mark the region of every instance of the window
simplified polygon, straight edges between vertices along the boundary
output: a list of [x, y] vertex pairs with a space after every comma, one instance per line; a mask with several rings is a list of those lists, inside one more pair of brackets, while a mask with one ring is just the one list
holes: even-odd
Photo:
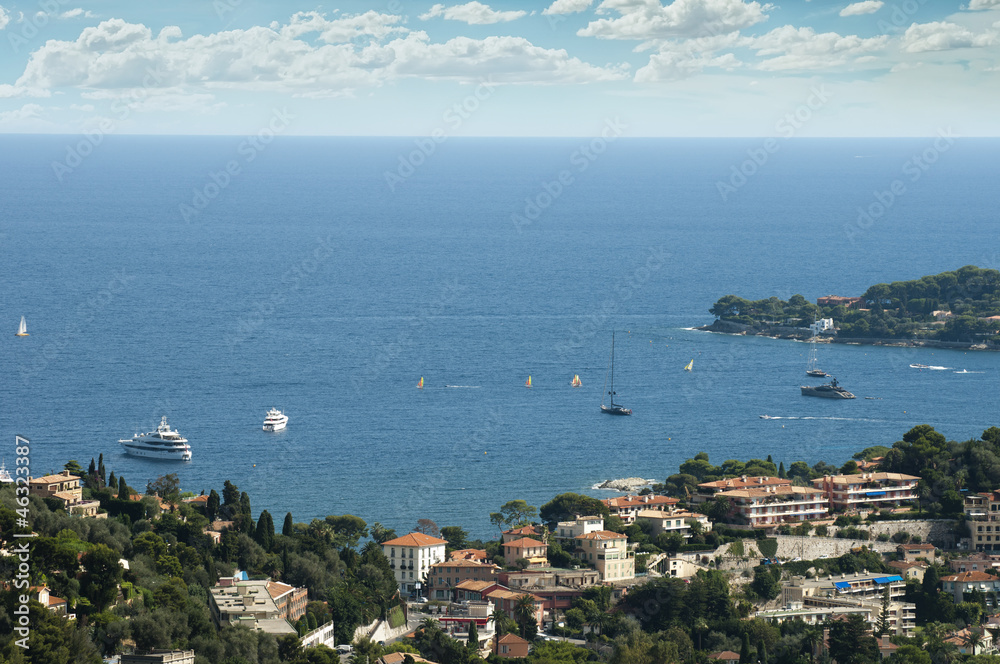
[[390, 552], [390, 557], [393, 558], [395, 557], [395, 548], [393, 547], [391, 547]]
[[409, 573], [409, 578], [411, 579], [415, 578], [413, 577], [413, 573], [411, 570]]
[[414, 556], [413, 555], [413, 549], [410, 549], [409, 552], [409, 557], [411, 560]]

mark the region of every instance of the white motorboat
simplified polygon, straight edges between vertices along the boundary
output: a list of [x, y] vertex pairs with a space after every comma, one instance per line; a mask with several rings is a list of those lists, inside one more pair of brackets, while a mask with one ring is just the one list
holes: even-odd
[[279, 410], [272, 407], [268, 412], [263, 423], [263, 430], [272, 432], [281, 430], [287, 427], [288, 417]]
[[160, 423], [155, 431], [135, 435], [130, 439], [123, 439], [118, 441], [124, 448], [127, 454], [138, 457], [190, 461], [192, 457], [191, 447], [186, 439], [180, 436], [179, 432], [170, 429], [166, 416], [163, 416]]

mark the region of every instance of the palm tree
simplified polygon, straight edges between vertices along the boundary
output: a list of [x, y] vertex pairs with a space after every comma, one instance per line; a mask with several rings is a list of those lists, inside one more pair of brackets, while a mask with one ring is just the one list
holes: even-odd
[[813, 663], [815, 660], [815, 655], [816, 645], [822, 640], [822, 628], [815, 626], [809, 626], [803, 633], [803, 642], [808, 645], [810, 662]]
[[983, 631], [978, 631], [970, 627], [963, 640], [964, 645], [970, 649], [970, 655], [977, 655], [977, 650], [981, 645], [984, 639]]
[[523, 594], [517, 598], [514, 608], [515, 619], [521, 628], [521, 637], [525, 638], [527, 625], [536, 622], [535, 603], [535, 598], [529, 594]]
[[498, 638], [508, 632], [507, 626], [508, 627], [509, 616], [501, 609], [499, 605], [496, 605], [491, 615], [491, 619], [493, 620], [495, 633]]

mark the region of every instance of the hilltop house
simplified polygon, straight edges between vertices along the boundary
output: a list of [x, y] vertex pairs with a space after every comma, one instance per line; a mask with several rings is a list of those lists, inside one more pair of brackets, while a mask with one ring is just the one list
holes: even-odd
[[628, 550], [626, 535], [604, 530], [580, 535], [575, 538], [580, 559], [594, 565], [600, 575], [601, 580], [605, 582], [627, 580], [635, 577], [635, 565], [634, 554]]
[[29, 479], [29, 494], [38, 496], [42, 498], [50, 498], [58, 500], [70, 515], [75, 516], [97, 517], [100, 505], [99, 501], [87, 501], [83, 500], [79, 477], [65, 470], [58, 474], [48, 475]]

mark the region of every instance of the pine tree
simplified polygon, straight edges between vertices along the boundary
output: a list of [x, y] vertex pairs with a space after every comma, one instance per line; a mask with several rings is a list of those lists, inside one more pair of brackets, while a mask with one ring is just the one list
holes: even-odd
[[782, 460], [779, 464], [778, 475], [778, 477], [782, 479], [786, 479], [787, 477], [786, 471]]
[[129, 491], [123, 476], [118, 479], [118, 499], [123, 500], [129, 500]]
[[282, 534], [285, 536], [291, 536], [293, 533], [293, 520], [292, 516], [289, 511], [284, 519]]
[[887, 584], [882, 597], [881, 610], [879, 616], [876, 622], [874, 633], [875, 637], [880, 637], [889, 630], [890, 618], [889, 612], [890, 598], [890, 590]]

